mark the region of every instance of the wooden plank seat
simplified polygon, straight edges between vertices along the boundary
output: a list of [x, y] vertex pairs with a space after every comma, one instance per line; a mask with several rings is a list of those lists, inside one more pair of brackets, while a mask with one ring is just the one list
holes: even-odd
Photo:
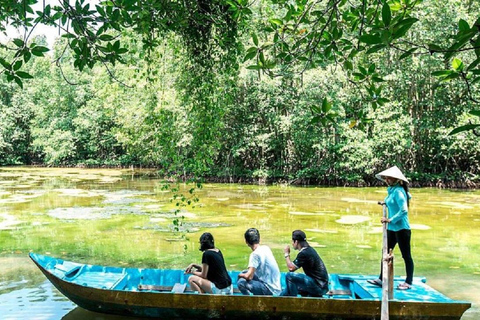
[[[137, 288], [140, 291], [153, 291], [168, 292], [183, 293], [185, 292], [190, 293], [195, 292], [190, 288], [186, 288], [186, 284], [182, 284], [178, 283], [173, 286], [169, 286], [149, 285], [139, 284]], [[240, 291], [238, 288], [234, 288], [233, 292], [236, 293], [240, 293]], [[182, 291], [177, 291], [179, 289]]]

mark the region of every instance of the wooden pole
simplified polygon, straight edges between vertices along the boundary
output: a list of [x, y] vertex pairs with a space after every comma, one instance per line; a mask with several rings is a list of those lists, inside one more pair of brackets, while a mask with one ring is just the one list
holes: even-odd
[[[383, 237], [382, 260], [382, 292], [381, 315], [381, 320], [389, 320], [389, 281], [388, 252], [387, 229], [387, 223], [383, 223]], [[381, 203], [383, 207], [383, 217], [386, 218], [387, 216], [387, 211], [385, 203]]]
[[389, 273], [388, 277], [389, 281], [388, 286], [388, 298], [389, 300], [393, 300], [394, 298], [394, 287], [393, 289], [394, 283], [394, 260], [393, 251], [394, 250], [390, 249], [389, 254], [388, 267]]

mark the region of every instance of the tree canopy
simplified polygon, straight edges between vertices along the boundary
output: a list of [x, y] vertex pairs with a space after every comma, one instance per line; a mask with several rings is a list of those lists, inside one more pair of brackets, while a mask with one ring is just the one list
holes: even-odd
[[[24, 31], [22, 36], [0, 44], [0, 68], [2, 75], [2, 110], [9, 110], [0, 117], [3, 125], [0, 147], [3, 163], [75, 163], [89, 161], [152, 164], [205, 174], [308, 179], [328, 174], [328, 181], [361, 181], [365, 169], [385, 164], [402, 162], [416, 172], [438, 174], [464, 169], [473, 174], [479, 173], [475, 143], [464, 139], [447, 137], [446, 133], [478, 134], [480, 65], [480, 2], [459, 0], [328, 0], [306, 1], [263, 0], [259, 1], [234, 0], [194, 1], [123, 0], [109, 1], [64, 0], [54, 3], [32, 0], [0, 2], [0, 33], [12, 26]], [[40, 24], [60, 28], [62, 36], [50, 51], [43, 37], [32, 37], [31, 30]], [[23, 95], [11, 83], [28, 93]], [[65, 82], [82, 86], [64, 86]]]

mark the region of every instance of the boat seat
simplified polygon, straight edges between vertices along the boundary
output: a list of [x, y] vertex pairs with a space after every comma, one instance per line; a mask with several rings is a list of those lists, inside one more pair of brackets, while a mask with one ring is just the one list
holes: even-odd
[[187, 290], [187, 284], [177, 283], [173, 286], [167, 286], [149, 285], [139, 284], [137, 288], [137, 289], [141, 291], [145, 290], [154, 291], [159, 291], [177, 293], [192, 292], [191, 290]]
[[125, 287], [127, 283], [127, 273], [124, 273], [122, 277], [117, 280], [111, 287], [110, 289], [113, 290], [123, 290]]
[[186, 286], [185, 282], [184, 284], [180, 283], [176, 283], [173, 287], [171, 291], [173, 293], [181, 293], [185, 292], [187, 284]]
[[335, 296], [350, 296], [352, 295], [352, 291], [350, 290], [331, 290], [327, 292], [326, 295], [330, 297]]
[[75, 265], [73, 267], [71, 266], [67, 266], [63, 264], [56, 264], [54, 268], [56, 270], [54, 271], [59, 271], [63, 273], [63, 277], [60, 278], [71, 280], [77, 276], [80, 272], [83, 266]]

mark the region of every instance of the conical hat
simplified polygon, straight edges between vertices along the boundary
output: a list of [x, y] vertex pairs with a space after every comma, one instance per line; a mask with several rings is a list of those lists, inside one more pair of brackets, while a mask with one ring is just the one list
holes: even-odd
[[409, 183], [407, 179], [400, 170], [397, 166], [394, 166], [381, 172], [375, 175], [376, 178], [382, 181], [386, 181], [382, 178], [385, 177], [390, 177], [404, 181], [407, 183]]

